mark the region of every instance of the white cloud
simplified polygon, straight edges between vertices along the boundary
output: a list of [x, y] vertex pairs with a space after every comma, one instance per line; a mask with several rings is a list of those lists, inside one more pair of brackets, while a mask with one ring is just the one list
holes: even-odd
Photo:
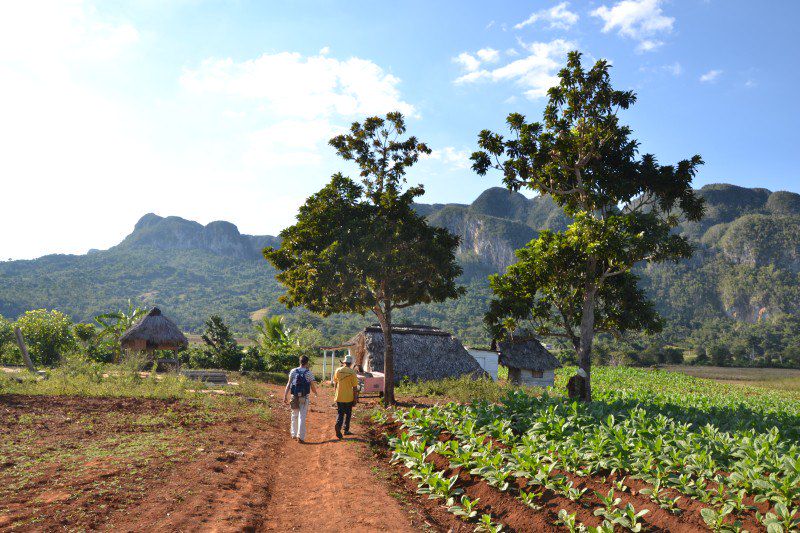
[[492, 63], [498, 61], [500, 54], [497, 50], [490, 48], [486, 48], [479, 50], [476, 54], [481, 61], [485, 63]]
[[573, 26], [578, 21], [579, 17], [577, 13], [568, 10], [569, 2], [562, 2], [548, 9], [544, 9], [533, 13], [525, 20], [515, 25], [514, 28], [518, 30], [541, 21], [546, 24], [548, 29], [558, 29], [567, 30]]
[[[290, 223], [303, 199], [321, 186], [334, 168], [343, 166], [325, 142], [353, 119], [398, 109], [412, 116], [416, 109], [400, 95], [399, 79], [373, 62], [361, 58], [335, 59], [324, 49], [311, 58], [287, 52], [263, 55], [247, 61], [211, 58], [181, 72], [181, 63], [162, 61], [159, 37], [144, 33], [129, 22], [103, 11], [108, 4], [66, 0], [45, 4], [37, 2], [0, 3], [0, 174], [6, 195], [25, 202], [6, 202], [0, 213], [0, 228], [13, 228], [26, 221], [21, 231], [0, 231], [0, 248], [5, 258], [35, 257], [47, 253], [81, 253], [90, 247], [102, 248], [118, 243], [141, 215], [149, 211], [207, 222], [221, 219], [235, 221], [244, 233], [275, 233]], [[177, 92], [169, 78], [160, 86], [151, 80], [170, 70], [182, 83]]]
[[463, 75], [455, 80], [455, 84], [464, 84], [482, 81], [498, 82], [503, 81], [513, 81], [525, 89], [524, 95], [532, 99], [545, 96], [549, 88], [558, 84], [557, 70], [564, 64], [567, 52], [577, 48], [576, 43], [560, 39], [547, 42], [521, 43], [529, 55], [490, 70], [486, 69], [474, 70]]
[[469, 72], [477, 71], [480, 66], [481, 61], [473, 55], [466, 52], [463, 52], [457, 56], [453, 60], [454, 62], [462, 66], [463, 69]]
[[457, 170], [461, 170], [469, 168], [471, 164], [470, 157], [471, 153], [467, 150], [458, 150], [451, 146], [447, 146], [441, 149], [436, 149], [432, 150], [431, 154], [424, 156], [425, 159], [440, 161], [452, 169]]
[[699, 81], [704, 83], [713, 82], [722, 74], [722, 70], [713, 69], [703, 74], [699, 77]]
[[641, 52], [651, 51], [663, 45], [663, 41], [657, 39], [658, 35], [671, 33], [675, 19], [664, 14], [661, 8], [662, 0], [622, 0], [610, 7], [603, 5], [590, 12], [590, 15], [601, 19], [604, 23], [602, 30], [605, 33], [616, 30], [620, 36], [630, 38], [638, 41], [637, 50]]
[[401, 99], [398, 87], [400, 80], [371, 61], [354, 57], [342, 61], [322, 55], [304, 57], [300, 53], [280, 52], [273, 54], [264, 54], [255, 59], [237, 62], [230, 58], [222, 59], [208, 58], [195, 69], [185, 69], [181, 79], [182, 86], [192, 93], [222, 96], [251, 102], [259, 109], [282, 115], [302, 116], [308, 118], [337, 115], [348, 116], [359, 116], [385, 113], [396, 109], [410, 116], [415, 113], [414, 107]]
[[671, 74], [676, 77], [681, 75], [683, 71], [682, 65], [677, 61], [670, 65], [665, 65], [661, 68], [667, 72]]
[[482, 63], [494, 63], [498, 61], [500, 56], [500, 52], [494, 49], [488, 47], [479, 50], [474, 54], [463, 52], [451, 60], [461, 66], [463, 70], [469, 73], [477, 71], [481, 66]]
[[7, 64], [22, 64], [38, 70], [45, 67], [63, 72], [66, 63], [107, 61], [114, 58], [137, 42], [140, 36], [136, 28], [129, 23], [109, 21], [101, 17], [92, 5], [82, 0], [45, 0], [41, 1], [9, 2], [0, 4], [0, 62]]

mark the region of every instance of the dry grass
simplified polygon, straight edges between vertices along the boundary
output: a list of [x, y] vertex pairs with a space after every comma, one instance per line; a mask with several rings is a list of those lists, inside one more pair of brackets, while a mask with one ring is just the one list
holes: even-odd
[[666, 367], [668, 370], [706, 379], [710, 379], [726, 383], [753, 386], [765, 388], [792, 391], [800, 391], [800, 370], [771, 368], [745, 368], [702, 366], [689, 366], [674, 365]]

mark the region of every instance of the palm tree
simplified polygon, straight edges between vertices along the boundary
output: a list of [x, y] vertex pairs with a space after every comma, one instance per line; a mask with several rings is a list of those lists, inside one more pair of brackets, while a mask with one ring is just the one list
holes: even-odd
[[291, 346], [295, 342], [293, 330], [285, 325], [283, 316], [277, 315], [275, 316], [266, 316], [261, 319], [261, 322], [255, 325], [257, 336], [256, 340], [259, 345], [264, 348], [272, 347], [273, 348], [283, 349]]

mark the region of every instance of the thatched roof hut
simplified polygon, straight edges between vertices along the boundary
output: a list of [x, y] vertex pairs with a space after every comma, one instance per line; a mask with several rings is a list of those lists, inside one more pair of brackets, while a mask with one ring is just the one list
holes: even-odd
[[499, 363], [509, 369], [509, 379], [512, 383], [543, 386], [553, 386], [554, 380], [554, 370], [562, 366], [561, 362], [552, 354], [535, 338], [528, 334], [520, 333], [512, 337], [508, 337], [496, 344], [499, 355]]
[[189, 345], [186, 337], [174, 323], [162, 314], [158, 308], [154, 307], [148, 314], [123, 334], [120, 339], [121, 344], [124, 349], [138, 351], [171, 350], [176, 351]]
[[[467, 351], [458, 339], [449, 333], [434, 327], [418, 325], [397, 325], [392, 327], [392, 336], [394, 351], [394, 369], [396, 383], [406, 378], [412, 381], [441, 379], [466, 375], [480, 377], [486, 374], [479, 364]], [[365, 372], [384, 372], [384, 337], [379, 324], [370, 325], [342, 345], [326, 348], [330, 350], [347, 349], [354, 358], [355, 368], [361, 367]]]

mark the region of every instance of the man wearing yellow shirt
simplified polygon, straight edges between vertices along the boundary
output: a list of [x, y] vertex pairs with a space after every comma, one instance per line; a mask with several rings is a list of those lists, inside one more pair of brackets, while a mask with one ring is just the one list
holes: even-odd
[[336, 400], [338, 413], [335, 428], [337, 438], [342, 439], [342, 427], [344, 427], [344, 435], [350, 435], [349, 429], [351, 418], [353, 405], [357, 401], [358, 387], [358, 379], [355, 372], [351, 367], [352, 363], [352, 355], [347, 355], [342, 361], [343, 366], [337, 369], [334, 375], [334, 381], [336, 388]]

